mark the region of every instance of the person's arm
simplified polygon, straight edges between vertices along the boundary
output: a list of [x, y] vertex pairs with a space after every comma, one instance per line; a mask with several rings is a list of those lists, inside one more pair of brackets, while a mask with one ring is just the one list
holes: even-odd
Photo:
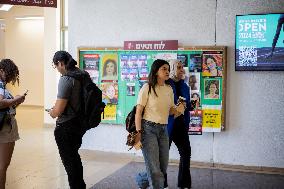
[[170, 110], [169, 115], [173, 115], [177, 112], [176, 111], [175, 107], [171, 107]]
[[22, 103], [24, 102], [25, 98], [25, 96], [23, 95], [18, 95], [16, 96], [12, 99], [4, 99], [4, 96], [2, 95], [0, 95], [0, 109], [2, 109], [12, 106], [17, 106]]
[[180, 103], [178, 102], [176, 106], [174, 103], [174, 94], [172, 91], [171, 96], [171, 103], [170, 101], [171, 107], [169, 113], [169, 115], [174, 115], [175, 118], [181, 115], [181, 113], [182, 115], [184, 111], [184, 107], [187, 105], [184, 103]]
[[141, 131], [141, 125], [142, 117], [142, 113], [144, 108], [143, 106], [138, 104], [136, 107], [135, 122], [136, 130], [137, 132]]
[[57, 99], [54, 106], [50, 111], [49, 113], [52, 118], [55, 118], [61, 115], [64, 111], [66, 107], [71, 94], [72, 94], [73, 84], [74, 86], [74, 80], [67, 76], [62, 76], [59, 81]]
[[64, 111], [67, 105], [68, 101], [67, 99], [57, 99], [55, 105], [50, 111], [49, 113], [52, 118], [55, 118], [61, 115]]
[[141, 128], [142, 113], [144, 109], [145, 108], [149, 98], [148, 93], [149, 89], [148, 84], [145, 84], [140, 90], [138, 95], [136, 109], [135, 117], [135, 121], [136, 131], [141, 131], [142, 127]]
[[179, 104], [179, 101], [177, 105], [173, 105], [170, 109], [170, 110], [169, 114], [172, 115], [174, 115], [174, 118], [178, 117], [183, 114], [184, 114], [184, 112], [186, 108], [186, 102], [180, 102]]
[[134, 146], [136, 150], [138, 150], [142, 148], [141, 139], [142, 128], [141, 125], [142, 118], [142, 114], [144, 107], [141, 105], [137, 104], [136, 106], [135, 121], [136, 131], [137, 133], [135, 139]]
[[171, 107], [170, 111], [170, 115], [174, 115], [174, 118], [178, 117], [183, 114], [184, 114], [185, 107], [185, 103], [180, 103], [179, 105], [175, 107]]

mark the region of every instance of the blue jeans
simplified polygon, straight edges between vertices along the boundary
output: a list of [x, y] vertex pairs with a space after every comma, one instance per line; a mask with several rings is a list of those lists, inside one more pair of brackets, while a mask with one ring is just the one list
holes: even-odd
[[167, 130], [167, 124], [159, 124], [145, 120], [142, 120], [142, 126], [143, 132], [141, 137], [141, 141], [143, 146], [142, 151], [144, 158], [148, 176], [149, 174], [150, 187], [154, 189], [164, 189], [164, 176], [166, 176], [169, 157], [169, 140]]

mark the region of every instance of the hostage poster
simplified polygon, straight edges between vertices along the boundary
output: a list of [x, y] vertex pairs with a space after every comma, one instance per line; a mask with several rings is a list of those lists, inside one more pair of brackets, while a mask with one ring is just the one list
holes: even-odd
[[98, 54], [84, 54], [83, 57], [83, 69], [88, 72], [93, 82], [97, 84], [99, 80], [99, 67], [100, 55]]
[[190, 113], [190, 123], [188, 133], [190, 135], [202, 135], [202, 110], [195, 110], [197, 111], [192, 111], [188, 112]]

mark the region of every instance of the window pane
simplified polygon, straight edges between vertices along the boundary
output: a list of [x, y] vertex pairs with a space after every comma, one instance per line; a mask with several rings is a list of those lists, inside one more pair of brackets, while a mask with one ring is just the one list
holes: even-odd
[[68, 25], [68, 0], [64, 0], [64, 10], [65, 14], [64, 17], [65, 23], [64, 21], [66, 28]]

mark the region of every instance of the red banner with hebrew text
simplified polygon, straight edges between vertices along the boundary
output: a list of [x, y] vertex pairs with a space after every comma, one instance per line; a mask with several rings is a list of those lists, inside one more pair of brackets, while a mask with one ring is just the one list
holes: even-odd
[[178, 50], [178, 40], [164, 40], [162, 41], [124, 41], [124, 50]]
[[52, 7], [56, 8], [57, 6], [57, 0], [1, 0], [0, 4], [1, 3], [2, 4], [21, 5], [28, 6], [33, 6], [48, 7]]

